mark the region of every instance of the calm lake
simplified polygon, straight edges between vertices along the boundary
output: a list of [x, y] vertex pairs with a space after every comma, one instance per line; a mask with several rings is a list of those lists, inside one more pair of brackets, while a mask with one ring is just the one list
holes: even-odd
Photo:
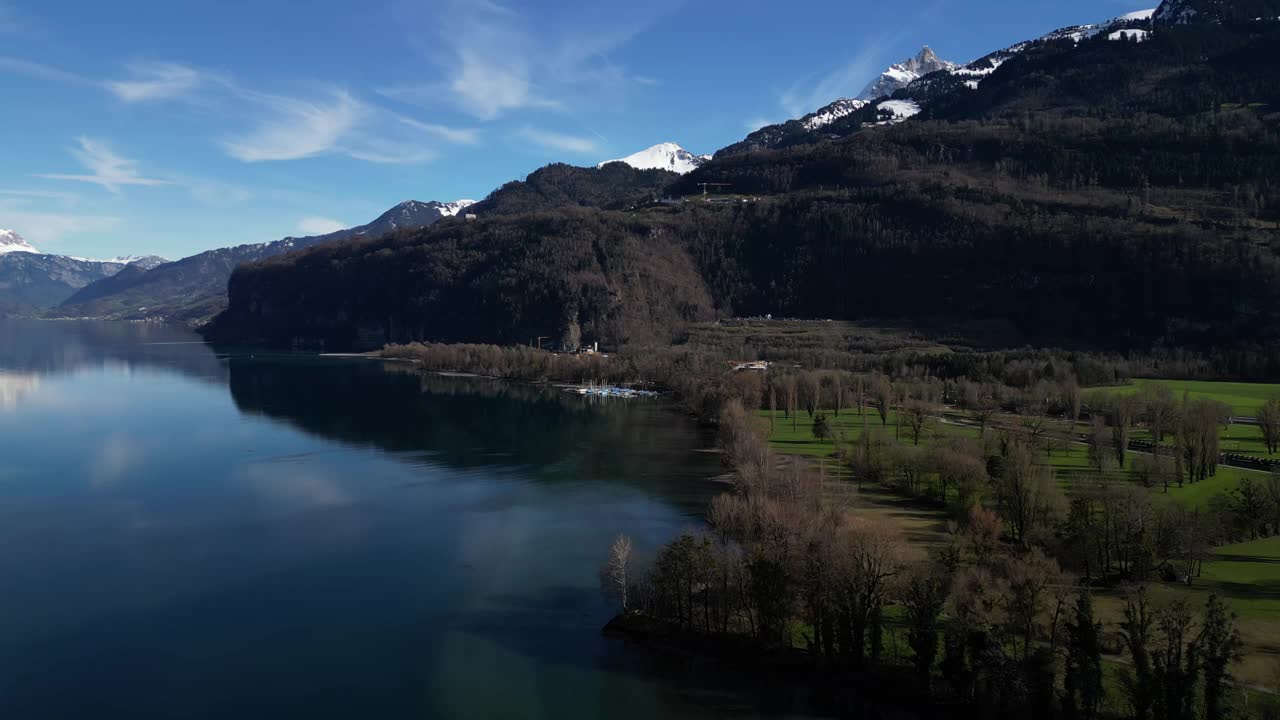
[[432, 718], [749, 717], [763, 712], [760, 696], [707, 677], [705, 670], [655, 657], [599, 635], [612, 610], [600, 594], [597, 572], [611, 538], [627, 532], [643, 556], [692, 524], [720, 486], [708, 479], [720, 471], [708, 437], [662, 401], [593, 401], [556, 391], [487, 380], [420, 376], [408, 366], [364, 360], [213, 351], [187, 330], [147, 324], [0, 321], [0, 718]]

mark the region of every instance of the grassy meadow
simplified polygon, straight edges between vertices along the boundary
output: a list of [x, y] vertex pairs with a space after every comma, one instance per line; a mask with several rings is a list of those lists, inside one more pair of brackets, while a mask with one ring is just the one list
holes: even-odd
[[[1280, 684], [1280, 536], [1216, 549], [1191, 587], [1167, 583], [1154, 583], [1156, 593], [1192, 593], [1200, 605], [1211, 591], [1223, 595], [1237, 613], [1246, 651], [1235, 672], [1245, 683], [1273, 688]], [[913, 542], [929, 544], [942, 539], [948, 518], [940, 508], [916, 501], [904, 499], [883, 488], [864, 487], [852, 495], [854, 514], [876, 514], [893, 519]], [[759, 413], [761, 424], [770, 424], [770, 443], [779, 454], [802, 457], [822, 464], [826, 476], [838, 487], [849, 474], [835, 459], [835, 442], [813, 437], [813, 418], [802, 409], [792, 418], [765, 410]], [[910, 443], [913, 437], [905, 423], [899, 428], [897, 412], [891, 412], [883, 424], [878, 412], [868, 404], [861, 415], [856, 407], [842, 409], [838, 417], [832, 408], [822, 410], [837, 442], [850, 443], [868, 431]], [[1168, 382], [1175, 392], [1209, 397], [1231, 404], [1236, 415], [1251, 415], [1267, 399], [1280, 392], [1280, 385], [1251, 385], [1236, 383]], [[1167, 490], [1152, 487], [1151, 492], [1164, 500], [1201, 508], [1214, 496], [1234, 488], [1244, 477], [1267, 478], [1267, 473], [1219, 465], [1215, 477]], [[1058, 441], [1050, 452], [1040, 454], [1066, 491], [1091, 473], [1086, 446], [1082, 443]], [[931, 420], [921, 439], [922, 446], [954, 437], [979, 438], [979, 429], [958, 412], [949, 411]], [[1257, 426], [1234, 424], [1222, 430], [1222, 450], [1266, 456]], [[1109, 619], [1119, 619], [1122, 607], [1119, 590], [1100, 595], [1099, 610]], [[1130, 478], [1136, 453], [1131, 451], [1120, 476]], [[1067, 435], [1065, 423], [1057, 421], [1049, 432], [1061, 438]], [[997, 416], [993, 424], [1017, 425], [1015, 416]], [[1145, 380], [1109, 391], [1136, 392]], [[1083, 433], [1088, 427], [1081, 422], [1074, 430]], [[1145, 430], [1137, 429], [1132, 436], [1141, 439]]]
[[1124, 394], [1137, 393], [1144, 385], [1161, 384], [1170, 388], [1179, 399], [1186, 393], [1192, 398], [1202, 397], [1223, 402], [1232, 408], [1233, 415], [1251, 417], [1255, 416], [1258, 408], [1269, 399], [1280, 398], [1280, 384], [1242, 383], [1201, 381], [1137, 379], [1124, 386], [1086, 389], [1086, 400], [1089, 394], [1104, 393], [1117, 393]]

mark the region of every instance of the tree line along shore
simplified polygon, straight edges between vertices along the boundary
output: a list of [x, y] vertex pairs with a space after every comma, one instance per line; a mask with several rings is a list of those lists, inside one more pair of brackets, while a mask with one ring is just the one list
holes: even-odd
[[[459, 370], [523, 380], [650, 382], [670, 389], [687, 410], [720, 426], [721, 445], [735, 485], [708, 508], [706, 530], [681, 536], [650, 559], [612, 554], [605, 585], [626, 607], [622, 628], [641, 620], [650, 635], [656, 622], [677, 638], [734, 638], [766, 656], [785, 647], [820, 667], [825, 687], [858, 687], [854, 679], [894, 670], [913, 675], [934, 701], [987, 710], [1039, 708], [1066, 717], [1223, 717], [1248, 705], [1250, 713], [1269, 709], [1280, 674], [1266, 646], [1279, 630], [1280, 477], [1218, 464], [1224, 449], [1275, 459], [1273, 411], [1280, 386], [1201, 380], [1132, 380], [1155, 369], [1186, 378], [1224, 377], [1206, 356], [1125, 356], [1045, 350], [939, 352], [936, 344], [867, 330], [860, 351], [759, 346], [750, 352], [782, 357], [763, 372], [734, 370], [743, 347], [701, 338], [698, 345], [623, 350], [607, 357], [558, 354], [522, 347], [427, 345], [388, 347], [383, 354], [416, 359], [424, 371]], [[1156, 452], [1132, 450], [1146, 440]]]

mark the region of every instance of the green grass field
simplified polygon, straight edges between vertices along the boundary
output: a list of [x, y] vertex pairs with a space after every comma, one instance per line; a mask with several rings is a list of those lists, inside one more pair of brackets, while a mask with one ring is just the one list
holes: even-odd
[[[1273, 688], [1280, 679], [1280, 536], [1216, 549], [1191, 588], [1178, 584], [1157, 583], [1158, 596], [1189, 593], [1201, 607], [1210, 592], [1220, 593], [1239, 615], [1238, 624], [1245, 643], [1243, 657], [1234, 670], [1240, 681]], [[922, 507], [878, 487], [867, 487], [853, 495], [853, 513], [876, 515], [894, 520], [913, 543], [937, 543], [945, 529], [945, 516], [939, 509]], [[777, 452], [816, 459], [828, 458], [835, 453], [835, 444], [812, 436], [812, 420], [807, 412], [800, 410], [793, 422], [779, 411], [775, 416], [770, 441]], [[1243, 477], [1265, 478], [1267, 474], [1219, 465], [1216, 475], [1202, 482], [1170, 488], [1167, 497], [1161, 488], [1152, 488], [1152, 494], [1191, 506], [1204, 506], [1211, 497], [1235, 487]], [[830, 409], [824, 411], [834, 432], [846, 443], [860, 438], [864, 428], [887, 437], [895, 436], [897, 415], [892, 412], [884, 426], [877, 411], [867, 407], [865, 419], [855, 409], [842, 411], [838, 419]], [[1086, 446], [1074, 442], [1040, 457], [1051, 466], [1065, 491], [1091, 474]], [[948, 422], [934, 418], [922, 439], [921, 445], [949, 437], [978, 438], [978, 428], [960, 423], [961, 417], [950, 413]], [[1119, 620], [1123, 608], [1119, 590], [1100, 596], [1098, 609], [1111, 623]], [[827, 460], [828, 477], [834, 480], [846, 473]], [[1122, 476], [1132, 476], [1133, 461], [1140, 454], [1130, 452]], [[901, 442], [911, 442], [907, 427], [901, 428]], [[769, 411], [759, 412], [761, 424], [769, 423]], [[1060, 422], [1052, 431], [1060, 435], [1066, 429]], [[1015, 423], [1017, 418], [1000, 418], [1004, 422]], [[1255, 431], [1252, 426], [1232, 426]], [[1124, 667], [1116, 663], [1112, 670]]]
[[[1206, 564], [1203, 579], [1207, 582], [1214, 582], [1238, 592], [1256, 593], [1263, 598], [1280, 601], [1280, 536], [1276, 536], [1219, 548], [1214, 551], [1214, 562]], [[1280, 602], [1276, 602], [1269, 610], [1273, 619], [1280, 621]]]
[[[793, 421], [777, 411], [769, 441], [779, 453], [817, 458], [833, 456], [836, 447], [831, 440], [819, 440], [812, 435], [812, 418], [802, 409]], [[1203, 506], [1213, 496], [1234, 489], [1243, 478], [1266, 479], [1267, 473], [1220, 465], [1215, 475], [1203, 481], [1169, 488], [1167, 496], [1188, 506]], [[1081, 443], [1071, 443], [1040, 456], [1054, 471], [1064, 490], [1070, 491], [1075, 485], [1094, 473], [1088, 459], [1088, 449]], [[943, 419], [933, 419], [921, 439], [922, 445], [947, 437], [978, 438], [978, 428], [961, 423], [959, 415], [949, 414]], [[864, 427], [863, 417], [854, 409], [842, 411], [838, 418], [832, 410], [823, 410], [839, 442], [850, 442], [860, 438]], [[898, 435], [902, 442], [911, 443], [911, 435], [905, 425], [899, 429], [896, 424], [897, 413], [890, 411], [887, 424], [882, 425], [877, 411], [867, 407], [865, 426], [869, 431], [887, 437]], [[1257, 432], [1257, 427], [1236, 425], [1224, 431], [1223, 450], [1228, 449], [1228, 438]], [[1122, 477], [1133, 478], [1133, 462], [1141, 453], [1129, 452], [1125, 467], [1118, 470]], [[1254, 454], [1267, 456], [1258, 438]], [[1254, 441], [1251, 435], [1238, 441], [1244, 448]], [[768, 423], [770, 411], [760, 411], [759, 415], [763, 423]], [[1147, 438], [1145, 431], [1134, 431], [1134, 438]], [[1153, 493], [1165, 495], [1163, 488], [1152, 488]], [[1064, 429], [1059, 422], [1054, 432], [1061, 434]], [[1082, 433], [1087, 426], [1080, 423], [1077, 429]], [[1010, 418], [1001, 418], [1005, 422], [1011, 422]]]
[[1085, 395], [1111, 392], [1125, 394], [1137, 392], [1143, 385], [1162, 384], [1169, 387], [1179, 399], [1185, 391], [1192, 397], [1204, 397], [1222, 402], [1232, 407], [1233, 414], [1239, 416], [1255, 416], [1258, 408], [1269, 399], [1280, 398], [1280, 384], [1241, 383], [1171, 380], [1137, 379], [1130, 384], [1118, 387], [1085, 389]]

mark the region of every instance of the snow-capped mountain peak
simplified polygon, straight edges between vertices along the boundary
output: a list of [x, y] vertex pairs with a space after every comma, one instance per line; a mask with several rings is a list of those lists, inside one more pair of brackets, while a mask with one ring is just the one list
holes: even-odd
[[956, 70], [957, 64], [942, 60], [928, 46], [924, 46], [917, 55], [892, 65], [877, 78], [867, 85], [856, 99], [869, 101], [890, 95], [921, 77], [940, 70]]
[[596, 167], [601, 167], [614, 162], [621, 162], [639, 170], [656, 169], [666, 170], [680, 174], [684, 174], [696, 169], [712, 157], [708, 155], [695, 155], [674, 142], [664, 142], [623, 158], [601, 162]]
[[0, 254], [14, 253], [18, 252], [36, 254], [41, 254], [38, 250], [25, 241], [18, 233], [12, 230], [0, 229]]

